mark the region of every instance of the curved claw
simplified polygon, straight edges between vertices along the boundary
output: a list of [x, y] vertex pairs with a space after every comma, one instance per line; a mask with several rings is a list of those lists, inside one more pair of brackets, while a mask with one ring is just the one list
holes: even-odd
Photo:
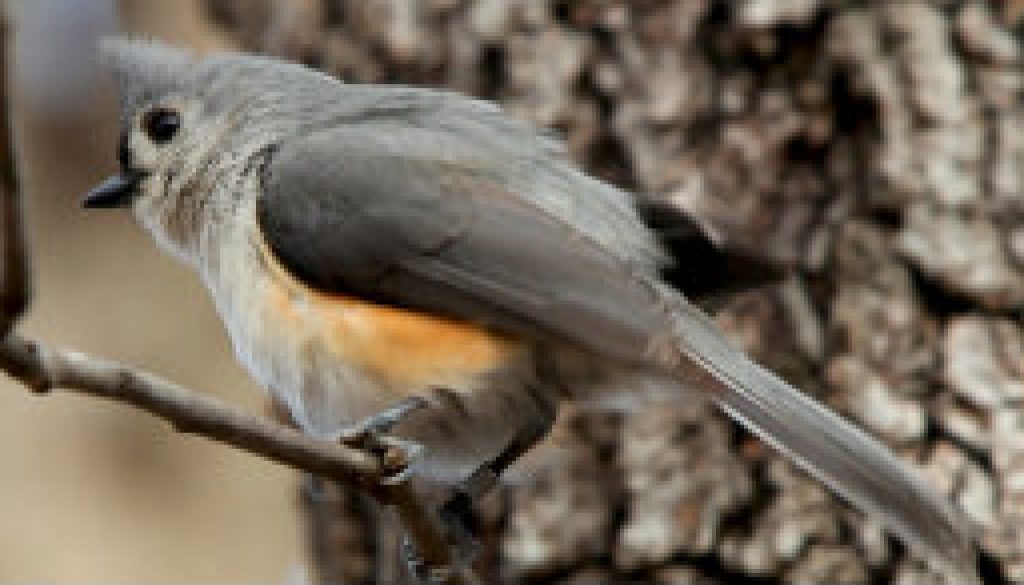
[[423, 456], [425, 448], [421, 443], [390, 437], [378, 437], [379, 443], [387, 448], [385, 455], [385, 466], [388, 474], [380, 480], [383, 485], [396, 485], [407, 481], [413, 473], [414, 464]]

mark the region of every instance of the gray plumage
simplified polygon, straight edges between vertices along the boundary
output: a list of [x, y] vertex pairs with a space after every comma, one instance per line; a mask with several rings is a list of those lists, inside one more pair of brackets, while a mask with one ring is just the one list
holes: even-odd
[[[434, 127], [419, 127], [403, 120], [338, 125], [284, 143], [265, 169], [264, 193], [259, 205], [262, 229], [276, 255], [297, 275], [316, 287], [468, 320], [513, 334], [586, 344], [591, 350], [633, 362], [642, 362], [652, 332], [663, 321], [654, 289], [637, 287], [636, 281], [654, 276], [655, 244], [619, 192], [606, 187], [607, 209], [595, 209], [603, 194], [595, 194], [593, 206], [586, 205], [586, 190], [594, 181], [525, 149], [513, 158], [508, 148], [495, 152], [486, 145], [462, 140], [456, 129], [444, 129], [446, 112], [439, 110], [431, 121]], [[575, 223], [582, 207], [591, 211], [585, 224]], [[644, 248], [628, 247], [630, 241], [643, 244]], [[538, 197], [521, 197], [523, 192], [538, 193]], [[586, 339], [581, 339], [581, 323], [585, 323]], [[501, 135], [486, 136], [495, 143]]]
[[[671, 260], [626, 193], [577, 171], [566, 161], [559, 143], [483, 102], [450, 93], [414, 88], [347, 85], [305, 68], [265, 58], [231, 55], [195, 61], [183, 52], [150, 43], [115, 41], [105, 47], [121, 86], [124, 141], [146, 177], [133, 208], [142, 221], [167, 248], [197, 268], [211, 291], [241, 359], [309, 431], [326, 436], [387, 404], [379, 397], [394, 389], [359, 370], [338, 365], [324, 344], [307, 337], [285, 343], [275, 325], [258, 322], [271, 281], [262, 248], [299, 283], [321, 293], [343, 295], [468, 322], [522, 342], [528, 349], [523, 358], [458, 388], [463, 427], [438, 433], [439, 418], [411, 423], [403, 432], [426, 445], [425, 472], [452, 476], [494, 454], [520, 423], [536, 415], [521, 397], [538, 384], [550, 399], [561, 393], [583, 400], [612, 385], [628, 392], [630, 383], [645, 387], [699, 390], [743, 424], [863, 510], [874, 515], [937, 568], [965, 583], [976, 582], [970, 529], [966, 521], [913, 470], [875, 440], [749, 360], [717, 331], [704, 315], [659, 276]], [[164, 103], [182, 110], [182, 135], [162, 147], [149, 144], [139, 131], [139, 112]], [[440, 472], [447, 459], [430, 451], [450, 454], [452, 473]], [[314, 293], [296, 307], [318, 301]]]

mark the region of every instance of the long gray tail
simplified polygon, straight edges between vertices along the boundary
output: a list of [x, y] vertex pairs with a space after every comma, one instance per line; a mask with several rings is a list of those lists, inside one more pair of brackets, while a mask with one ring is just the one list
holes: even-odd
[[710, 393], [711, 398], [735, 419], [857, 507], [880, 520], [915, 552], [923, 556], [932, 567], [945, 575], [951, 584], [980, 584], [976, 569], [971, 524], [916, 472], [875, 439], [753, 362], [729, 342], [700, 310], [681, 299], [677, 310], [673, 337], [678, 352], [684, 358], [676, 370], [677, 375], [689, 381], [705, 373], [697, 385]]

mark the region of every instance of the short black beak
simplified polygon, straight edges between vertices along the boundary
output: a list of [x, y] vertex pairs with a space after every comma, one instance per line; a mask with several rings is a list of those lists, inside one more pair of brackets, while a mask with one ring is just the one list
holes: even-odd
[[82, 200], [83, 208], [107, 208], [128, 207], [136, 195], [138, 186], [142, 177], [139, 173], [127, 171], [111, 176], [86, 194]]

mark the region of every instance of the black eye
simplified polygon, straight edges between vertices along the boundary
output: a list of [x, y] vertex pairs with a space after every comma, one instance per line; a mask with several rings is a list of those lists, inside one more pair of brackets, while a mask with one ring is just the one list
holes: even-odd
[[180, 115], [177, 111], [167, 108], [157, 108], [148, 112], [145, 116], [142, 122], [143, 129], [152, 141], [157, 144], [162, 144], [167, 142], [173, 138], [179, 129], [181, 122]]

